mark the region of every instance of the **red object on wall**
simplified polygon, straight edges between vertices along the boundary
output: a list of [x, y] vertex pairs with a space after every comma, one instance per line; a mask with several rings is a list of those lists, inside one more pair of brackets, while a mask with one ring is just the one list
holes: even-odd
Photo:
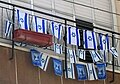
[[14, 36], [13, 40], [15, 41], [28, 43], [38, 45], [41, 47], [47, 47], [52, 45], [53, 44], [52, 41], [52, 35], [44, 34], [45, 33], [40, 33], [32, 31], [30, 31], [22, 29], [18, 29], [14, 31]]

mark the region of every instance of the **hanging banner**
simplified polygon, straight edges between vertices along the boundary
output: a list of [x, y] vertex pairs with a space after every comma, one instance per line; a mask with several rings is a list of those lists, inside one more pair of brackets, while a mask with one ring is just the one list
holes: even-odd
[[42, 70], [46, 71], [50, 57], [49, 58], [48, 54], [42, 53], [41, 57], [40, 55], [40, 59], [41, 65], [39, 66]]
[[33, 28], [35, 32], [38, 32], [47, 34], [47, 20], [40, 18], [36, 16], [33, 16]]
[[96, 64], [97, 68], [98, 79], [106, 79], [106, 64], [104, 63], [98, 63]]
[[38, 51], [34, 49], [32, 49], [30, 50], [32, 59], [32, 64], [35, 66], [41, 66], [41, 63], [40, 58], [42, 54], [43, 53], [41, 53]]
[[111, 49], [110, 47], [110, 51], [112, 55], [116, 58], [118, 57], [118, 53], [116, 49], [117, 48], [112, 47]]
[[75, 50], [69, 49], [68, 50], [68, 54], [67, 54], [69, 58], [71, 64], [72, 63], [76, 63], [77, 59], [76, 61], [76, 57]]
[[51, 27], [52, 35], [54, 35], [59, 41], [61, 39], [62, 33], [62, 26], [63, 28], [62, 24], [52, 21], [51, 23]]
[[81, 49], [78, 49], [77, 52], [78, 57], [81, 59], [85, 60], [86, 58], [85, 51]]
[[67, 43], [69, 44], [76, 45], [80, 46], [80, 34], [79, 29], [78, 29], [74, 27], [68, 26], [67, 29]]
[[87, 67], [88, 79], [89, 80], [94, 80], [98, 79], [97, 76], [95, 68], [93, 63], [88, 63], [86, 67]]
[[56, 52], [58, 54], [62, 54], [62, 45], [55, 43], [54, 44], [54, 52]]
[[102, 60], [102, 58], [98, 52], [93, 50], [91, 51], [90, 52], [91, 56], [93, 60], [93, 62], [97, 62], [101, 60]]
[[9, 37], [10, 35], [12, 23], [8, 20], [7, 20], [5, 24], [5, 37]]
[[65, 76], [66, 78], [75, 79], [75, 78], [74, 65], [72, 63], [68, 62], [67, 63], [67, 73], [68, 75], [66, 77], [66, 73], [65, 71]]
[[110, 47], [108, 34], [104, 35], [100, 33], [99, 36], [100, 46], [100, 50], [107, 50], [105, 51], [109, 50], [109, 45]]
[[53, 63], [54, 69], [54, 73], [59, 76], [62, 76], [63, 72], [62, 65], [62, 61], [57, 59], [53, 58]]
[[86, 66], [82, 64], [76, 64], [77, 73], [78, 79], [79, 80], [86, 80], [87, 78]]
[[17, 9], [17, 16], [18, 20], [19, 28], [27, 30], [29, 30], [29, 17], [27, 13], [24, 13], [20, 11]]
[[87, 30], [83, 30], [83, 36], [84, 44], [84, 48], [89, 49], [97, 49], [97, 41], [95, 32]]

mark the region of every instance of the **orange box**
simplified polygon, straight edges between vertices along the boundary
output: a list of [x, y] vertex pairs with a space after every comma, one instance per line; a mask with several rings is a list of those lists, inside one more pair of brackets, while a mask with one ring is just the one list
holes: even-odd
[[53, 44], [52, 41], [52, 35], [44, 34], [45, 33], [40, 33], [32, 31], [30, 31], [22, 29], [18, 29], [14, 31], [14, 36], [13, 40], [15, 41], [28, 43], [38, 45], [41, 47], [47, 47], [52, 45]]

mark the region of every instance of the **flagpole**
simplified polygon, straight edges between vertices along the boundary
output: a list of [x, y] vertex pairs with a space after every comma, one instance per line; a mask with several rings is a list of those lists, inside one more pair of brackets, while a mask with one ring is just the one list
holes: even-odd
[[[60, 78], [61, 78], [60, 81], [61, 79], [61, 84], [63, 84], [63, 74]], [[60, 55], [58, 55], [59, 57], [60, 60]], [[55, 54], [56, 54], [56, 53], [55, 52]]]
[[63, 76], [59, 77], [61, 78], [61, 84], [63, 84]]
[[104, 80], [104, 84], [106, 84], [105, 78]]
[[43, 84], [41, 82], [40, 70], [38, 67], [38, 76], [39, 84]]
[[17, 59], [15, 54], [15, 60], [14, 58], [15, 62], [15, 78], [16, 82], [15, 80], [16, 84], [18, 84], [18, 74], [17, 70], [18, 72], [17, 67]]
[[85, 84], [85, 80], [84, 79], [84, 84]]

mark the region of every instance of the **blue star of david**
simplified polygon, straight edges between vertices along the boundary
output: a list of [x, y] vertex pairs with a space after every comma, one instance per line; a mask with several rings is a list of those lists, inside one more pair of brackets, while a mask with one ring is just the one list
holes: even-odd
[[101, 75], [105, 72], [102, 72], [105, 70], [101, 69], [98, 69], [98, 74], [102, 74]]
[[39, 56], [34, 55], [34, 59], [35, 61], [39, 60]]
[[94, 54], [93, 57], [94, 58], [97, 56]]
[[71, 71], [71, 68], [66, 69], [69, 71]]
[[92, 37], [90, 35], [88, 38], [89, 41], [92, 41]]
[[60, 67], [57, 63], [55, 67], [56, 67], [56, 70], [60, 70]]
[[56, 45], [56, 48], [59, 49], [59, 47], [60, 46]]
[[79, 73], [82, 77], [84, 74], [85, 73], [81, 70], [79, 70]]
[[72, 37], [75, 37], [76, 36], [74, 32], [72, 32]]
[[112, 50], [115, 52], [117, 52], [117, 50], [115, 49]]
[[83, 54], [82, 50], [80, 53]]
[[41, 62], [44, 63], [46, 61], [43, 59], [41, 59]]
[[106, 40], [103, 40], [104, 45], [106, 42]]
[[38, 24], [38, 28], [41, 30], [42, 29], [40, 24], [39, 26]]
[[20, 22], [24, 23], [22, 22], [24, 22], [23, 18], [20, 18]]
[[73, 58], [73, 55], [71, 53], [70, 57]]
[[89, 74], [92, 74], [92, 70], [88, 71], [91, 73]]
[[56, 26], [55, 24], [55, 29], [58, 30], [57, 24]]

